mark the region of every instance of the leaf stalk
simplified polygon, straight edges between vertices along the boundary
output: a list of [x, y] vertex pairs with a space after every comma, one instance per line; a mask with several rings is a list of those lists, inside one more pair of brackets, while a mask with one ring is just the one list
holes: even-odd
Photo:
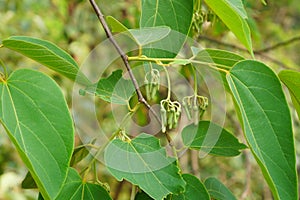
[[[169, 58], [150, 58], [143, 55], [142, 56], [138, 56], [128, 57], [128, 61], [142, 61], [153, 62], [161, 66], [165, 67], [169, 67], [174, 63], [178, 62], [189, 63], [199, 64], [206, 65], [215, 70], [226, 73], [226, 74], [229, 73], [230, 67], [224, 65], [213, 63], [205, 62], [196, 60], [188, 59]], [[169, 62], [166, 64], [164, 64], [164, 62]]]

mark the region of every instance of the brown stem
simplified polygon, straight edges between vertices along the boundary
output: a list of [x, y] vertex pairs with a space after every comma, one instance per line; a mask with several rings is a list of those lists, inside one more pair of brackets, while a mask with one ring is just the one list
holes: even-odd
[[199, 155], [199, 151], [193, 150], [191, 150], [191, 165], [193, 174], [197, 177], [200, 177], [199, 162], [198, 163], [199, 157], [198, 157]]
[[152, 112], [156, 119], [160, 122], [160, 119], [156, 113], [148, 103], [143, 96], [139, 88], [139, 86], [135, 77], [131, 69], [130, 64], [129, 64], [127, 55], [126, 55], [117, 43], [113, 36], [111, 31], [101, 11], [97, 5], [94, 0], [89, 0], [101, 24], [105, 32], [107, 37], [113, 45], [117, 51], [119, 55], [120, 55], [122, 60], [125, 65], [126, 69], [127, 70], [131, 80], [132, 80], [134, 86], [138, 97], [139, 102], [140, 102], [145, 105], [150, 112]]
[[[300, 41], [300, 36], [296, 36], [294, 37], [289, 39], [285, 41], [283, 41], [265, 48], [259, 49], [254, 51], [255, 54], [259, 54], [274, 50], [281, 47], [286, 46], [293, 43], [297, 41]], [[242, 47], [241, 47], [231, 44], [223, 42], [220, 41], [203, 35], [202, 35], [197, 39], [204, 39], [208, 41], [222, 45], [223, 45], [236, 49], [243, 51], [248, 51], [248, 50]]]
[[118, 200], [120, 194], [125, 183], [124, 179], [123, 181], [119, 182], [117, 185], [114, 195], [113, 199]]
[[257, 53], [261, 53], [266, 52], [282, 47], [290, 44], [300, 40], [300, 36], [296, 36], [294, 37], [289, 39], [285, 41], [280, 42], [274, 45], [261, 49], [254, 51]]
[[[257, 50], [253, 50], [254, 54], [258, 55], [274, 63], [283, 67], [284, 68], [291, 68], [282, 62], [269, 56], [265, 54], [267, 52], [290, 44], [298, 40], [300, 40], [300, 36], [288, 40], [263, 49]], [[213, 43], [231, 48], [242, 51], [247, 52], [248, 52], [248, 50], [242, 47], [224, 42], [202, 35], [198, 37], [198, 40], [205, 40]]]
[[245, 151], [244, 155], [245, 155], [246, 174], [246, 183], [245, 188], [240, 199], [243, 200], [250, 196], [251, 190], [251, 184], [252, 172], [252, 168], [250, 160], [250, 156], [248, 151]]

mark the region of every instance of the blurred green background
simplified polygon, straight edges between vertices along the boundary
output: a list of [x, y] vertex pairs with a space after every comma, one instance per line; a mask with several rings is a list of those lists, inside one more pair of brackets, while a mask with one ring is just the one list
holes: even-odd
[[[87, 0], [0, 0], [0, 42], [11, 35], [23, 35], [36, 37], [51, 41], [71, 54], [80, 65], [94, 47], [106, 38], [96, 16]], [[266, 63], [277, 72], [283, 69], [292, 69], [300, 71], [300, 58], [299, 54], [300, 44], [300, 6], [299, 1], [293, 0], [269, 1], [264, 6], [259, 0], [243, 0], [249, 15], [249, 22], [252, 32], [254, 49], [257, 50], [255, 58]], [[272, 199], [271, 195], [261, 173], [250, 152], [246, 150], [240, 156], [233, 158], [226, 158], [209, 156], [199, 160], [195, 151], [189, 151], [179, 159], [184, 172], [193, 173], [203, 179], [209, 176], [216, 176], [231, 189], [238, 199]], [[5, 131], [0, 127], [0, 200], [14, 200], [37, 199], [37, 190], [22, 190], [20, 184], [27, 171], [7, 137]], [[216, 48], [233, 51], [249, 58], [251, 58], [234, 36], [205, 6], [199, 10], [195, 9], [195, 18], [192, 28], [191, 36], [199, 42], [203, 47]], [[104, 14], [113, 16], [130, 28], [138, 27], [140, 11], [140, 0], [98, 0], [97, 2]], [[0, 49], [0, 58], [9, 70], [25, 67], [37, 69], [46, 73], [53, 77], [61, 87], [70, 105], [71, 102], [72, 83], [59, 75], [24, 57], [5, 48]], [[126, 182], [118, 183], [108, 174], [104, 167], [100, 165], [100, 180], [109, 183], [111, 190], [111, 194], [114, 199], [127, 199], [130, 192], [131, 185]], [[229, 97], [225, 127], [242, 139], [242, 132]], [[299, 161], [300, 149], [300, 125], [299, 120], [291, 103], [292, 116], [294, 120], [294, 129], [296, 141], [297, 159]], [[290, 40], [294, 39], [282, 46], [264, 52], [265, 48]], [[85, 161], [76, 167], [81, 168]]]

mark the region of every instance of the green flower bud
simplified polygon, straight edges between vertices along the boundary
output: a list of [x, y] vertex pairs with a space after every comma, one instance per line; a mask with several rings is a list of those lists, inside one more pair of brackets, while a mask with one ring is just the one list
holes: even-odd
[[173, 127], [173, 115], [174, 113], [173, 112], [169, 112], [168, 115], [168, 123], [169, 129], [172, 129]]
[[148, 101], [149, 100], [151, 99], [150, 90], [150, 86], [148, 83], [145, 87], [146, 91], [146, 95]]
[[168, 124], [167, 123], [167, 116], [165, 108], [162, 107], [160, 111], [161, 117], [162, 122], [160, 122], [164, 125]]
[[199, 121], [199, 110], [197, 106], [197, 109], [193, 109], [194, 113], [193, 111], [194, 124], [197, 125]]
[[157, 88], [154, 84], [154, 87], [152, 87], [151, 95], [151, 99], [154, 99], [156, 95], [157, 91]]

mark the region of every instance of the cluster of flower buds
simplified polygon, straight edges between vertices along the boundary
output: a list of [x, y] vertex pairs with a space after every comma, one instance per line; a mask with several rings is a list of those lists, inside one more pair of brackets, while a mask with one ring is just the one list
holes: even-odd
[[196, 126], [203, 115], [208, 105], [208, 98], [203, 96], [195, 95], [192, 96], [187, 96], [183, 98], [183, 100], [182, 104], [184, 108], [186, 113], [189, 120], [194, 119], [194, 123]]
[[145, 76], [145, 80], [144, 83], [145, 83], [147, 100], [155, 99], [157, 91], [159, 90], [160, 82], [160, 75], [159, 70], [155, 69], [150, 70], [152, 71], [147, 72]]
[[165, 133], [167, 127], [170, 129], [178, 127], [177, 126], [178, 122], [181, 112], [181, 105], [180, 103], [176, 101], [172, 101], [168, 99], [165, 99], [160, 102], [160, 108], [161, 106], [160, 112], [161, 116], [162, 132]]

